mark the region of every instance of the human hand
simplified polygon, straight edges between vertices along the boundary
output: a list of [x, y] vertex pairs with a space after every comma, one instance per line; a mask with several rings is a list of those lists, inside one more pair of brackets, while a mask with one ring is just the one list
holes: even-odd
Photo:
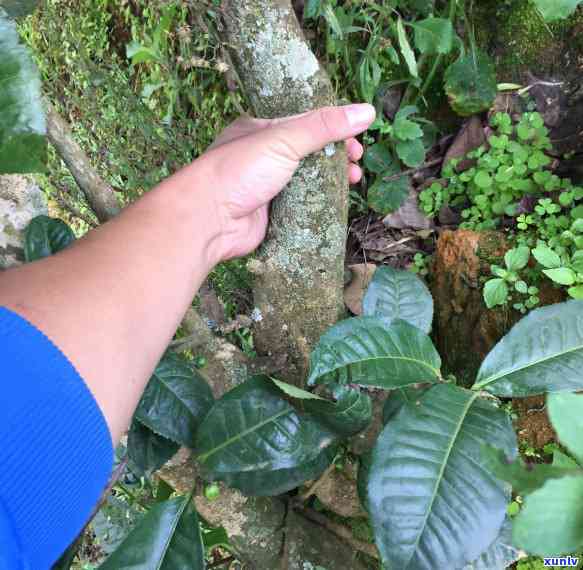
[[244, 255], [256, 249], [265, 237], [268, 221], [269, 202], [288, 184], [303, 158], [322, 149], [330, 143], [345, 140], [348, 154], [348, 177], [351, 183], [357, 183], [363, 174], [356, 163], [362, 158], [363, 148], [354, 137], [368, 128], [375, 118], [374, 107], [365, 104], [342, 107], [329, 107], [296, 116], [276, 120], [244, 118], [237, 120], [222, 133], [211, 147], [196, 163], [201, 169], [200, 173], [211, 193], [209, 197], [214, 218], [211, 222], [217, 224], [217, 238], [214, 242], [217, 252], [213, 257], [219, 261]]

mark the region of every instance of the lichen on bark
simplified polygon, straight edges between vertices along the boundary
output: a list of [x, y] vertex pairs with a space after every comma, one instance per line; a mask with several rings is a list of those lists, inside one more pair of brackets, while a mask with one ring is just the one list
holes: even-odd
[[[289, 354], [287, 378], [301, 385], [307, 371], [309, 352], [324, 331], [338, 320], [342, 313], [343, 267], [345, 248], [348, 202], [348, 184], [346, 174], [346, 154], [342, 145], [336, 145], [304, 160], [290, 184], [272, 204], [270, 227], [266, 241], [259, 253], [262, 268], [257, 273], [254, 290], [255, 302], [263, 317], [257, 328], [256, 343], [262, 353]], [[335, 103], [335, 97], [330, 81], [306, 42], [289, 0], [223, 0], [225, 25], [223, 37], [254, 112], [257, 116], [272, 118], [291, 115]]]

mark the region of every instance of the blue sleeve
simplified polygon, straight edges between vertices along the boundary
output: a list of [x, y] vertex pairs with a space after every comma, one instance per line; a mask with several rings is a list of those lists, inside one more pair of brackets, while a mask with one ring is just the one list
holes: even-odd
[[110, 434], [102, 413], [89, 390], [71, 363], [45, 335], [17, 314], [0, 307], [0, 570], [48, 570], [82, 529], [106, 485], [112, 468], [113, 452]]

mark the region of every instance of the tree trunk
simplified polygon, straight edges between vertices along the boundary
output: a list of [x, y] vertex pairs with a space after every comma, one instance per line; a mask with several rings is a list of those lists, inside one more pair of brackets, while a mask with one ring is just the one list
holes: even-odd
[[[342, 294], [348, 203], [348, 185], [346, 173], [346, 155], [343, 145], [332, 146], [305, 160], [288, 186], [272, 204], [271, 223], [267, 238], [256, 260], [249, 267], [256, 275], [254, 294], [256, 307], [261, 311], [262, 319], [256, 331], [256, 343], [262, 353], [287, 354], [289, 364], [286, 376], [301, 386], [307, 372], [310, 351], [323, 332], [338, 320], [343, 310]], [[291, 115], [335, 103], [335, 96], [329, 80], [306, 42], [289, 0], [224, 0], [224, 40], [255, 114], [260, 117], [269, 118]]]

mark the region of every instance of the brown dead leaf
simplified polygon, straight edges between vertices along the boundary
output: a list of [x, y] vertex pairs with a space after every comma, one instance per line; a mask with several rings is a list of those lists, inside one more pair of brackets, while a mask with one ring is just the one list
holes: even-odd
[[433, 222], [420, 211], [418, 201], [418, 192], [412, 189], [409, 194], [406, 200], [398, 210], [386, 216], [382, 221], [386, 227], [398, 229], [410, 228], [418, 230], [425, 229], [429, 229], [434, 227]]
[[[457, 158], [461, 158], [485, 143], [486, 139], [481, 119], [477, 116], [473, 116], [466, 122], [447, 151], [443, 163], [444, 168], [450, 160]], [[465, 160], [458, 165], [457, 170], [460, 171], [466, 170], [472, 166], [475, 161]]]
[[376, 270], [376, 265], [372, 264], [355, 264], [348, 267], [352, 273], [352, 279], [350, 283], [344, 290], [344, 301], [346, 306], [354, 315], [362, 315], [362, 300], [365, 292]]

